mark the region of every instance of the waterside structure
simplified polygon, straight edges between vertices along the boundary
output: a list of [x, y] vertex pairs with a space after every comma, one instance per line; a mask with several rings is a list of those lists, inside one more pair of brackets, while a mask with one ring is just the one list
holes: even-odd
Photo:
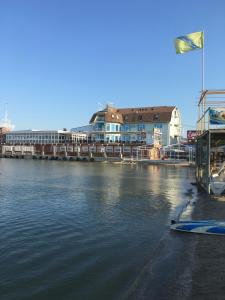
[[[71, 131], [63, 130], [56, 131], [52, 130], [23, 130], [6, 132], [0, 146], [0, 156], [7, 158], [23, 158], [63, 160], [117, 161], [130, 161], [134, 162], [141, 161], [153, 161], [162, 162], [167, 159], [174, 160], [186, 159], [188, 153], [180, 146], [181, 124], [181, 117], [178, 108], [174, 106], [144, 107], [119, 109], [107, 104], [106, 108], [93, 114], [89, 125], [71, 129]], [[178, 144], [178, 149], [174, 146]]]
[[198, 106], [197, 136], [196, 155], [196, 175], [197, 183], [205, 189], [208, 194], [220, 195], [225, 194], [225, 90], [204, 90], [201, 94]]
[[138, 143], [153, 144], [155, 139], [154, 135], [159, 134], [160, 145], [164, 146], [179, 143], [181, 136], [181, 116], [178, 108], [174, 106], [139, 107], [133, 108], [118, 108], [108, 105], [102, 110], [94, 113], [90, 121], [92, 127], [90, 135], [92, 141], [109, 143], [110, 142]]
[[156, 160], [160, 159], [160, 148], [156, 146], [150, 146], [138, 144], [114, 144], [116, 143], [107, 144], [93, 143], [95, 144], [82, 143], [76, 144], [69, 143], [65, 144], [38, 144], [28, 145], [0, 145], [0, 156], [4, 158], [29, 158], [38, 159], [61, 160], [71, 160], [94, 161], [125, 161], [152, 160]]

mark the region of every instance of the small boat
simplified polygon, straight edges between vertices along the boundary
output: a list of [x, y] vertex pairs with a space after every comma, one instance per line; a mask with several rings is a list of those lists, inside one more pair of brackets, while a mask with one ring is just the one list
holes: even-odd
[[177, 231], [195, 233], [208, 234], [221, 235], [225, 235], [225, 221], [207, 220], [192, 220], [190, 221], [181, 221], [175, 222], [173, 221], [170, 228], [173, 230]]

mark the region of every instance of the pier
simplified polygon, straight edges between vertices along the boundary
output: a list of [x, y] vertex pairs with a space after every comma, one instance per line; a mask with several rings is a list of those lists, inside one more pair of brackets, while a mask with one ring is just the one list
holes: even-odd
[[160, 159], [160, 153], [159, 149], [151, 146], [145, 146], [133, 144], [134, 145], [122, 144], [100, 144], [96, 143], [90, 144], [85, 143], [83, 144], [64, 144], [66, 145], [59, 144], [55, 145], [51, 144], [39, 145], [41, 144], [29, 145], [0, 145], [0, 153], [1, 157], [6, 158], [30, 158], [37, 159], [66, 160], [86, 160], [91, 161], [114, 160], [116, 161], [121, 160], [125, 160], [156, 159]]
[[58, 145], [49, 144], [39, 145], [41, 144], [27, 145], [0, 145], [0, 157], [5, 158], [28, 159], [51, 160], [60, 160], [102, 162], [100, 161], [111, 162], [120, 162], [126, 164], [141, 162], [155, 164], [193, 165], [192, 160], [190, 163], [189, 153], [182, 152], [181, 156], [178, 151], [177, 156], [172, 155], [172, 157], [168, 156], [168, 151], [162, 148], [151, 145], [131, 144], [105, 144], [93, 143], [91, 144], [85, 143], [79, 144], [56, 144]]

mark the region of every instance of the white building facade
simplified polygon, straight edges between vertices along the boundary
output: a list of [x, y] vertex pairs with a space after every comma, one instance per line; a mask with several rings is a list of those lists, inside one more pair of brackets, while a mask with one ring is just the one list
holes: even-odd
[[156, 131], [160, 134], [159, 141], [161, 145], [167, 145], [179, 143], [181, 135], [181, 117], [178, 108], [174, 106], [167, 106], [136, 108], [131, 108], [119, 109], [108, 106], [103, 110], [98, 112], [93, 115], [90, 121], [92, 125], [91, 140], [105, 142], [120, 142], [131, 143], [135, 142], [139, 143], [154, 144], [155, 135]]
[[60, 130], [59, 131], [49, 130], [44, 131], [34, 130], [22, 130], [20, 131], [12, 131], [5, 134], [5, 140], [6, 144], [18, 145], [19, 144], [55, 144], [76, 143], [81, 142], [86, 139], [86, 134]]

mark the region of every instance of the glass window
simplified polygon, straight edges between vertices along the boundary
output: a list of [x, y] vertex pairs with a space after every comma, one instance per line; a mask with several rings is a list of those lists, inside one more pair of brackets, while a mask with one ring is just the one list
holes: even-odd
[[143, 131], [145, 128], [145, 124], [138, 124], [138, 131]]
[[159, 114], [155, 114], [153, 117], [154, 120], [159, 120]]
[[125, 131], [129, 131], [129, 125], [127, 123], [124, 128]]
[[104, 121], [105, 119], [104, 115], [98, 115], [97, 117], [97, 121]]

